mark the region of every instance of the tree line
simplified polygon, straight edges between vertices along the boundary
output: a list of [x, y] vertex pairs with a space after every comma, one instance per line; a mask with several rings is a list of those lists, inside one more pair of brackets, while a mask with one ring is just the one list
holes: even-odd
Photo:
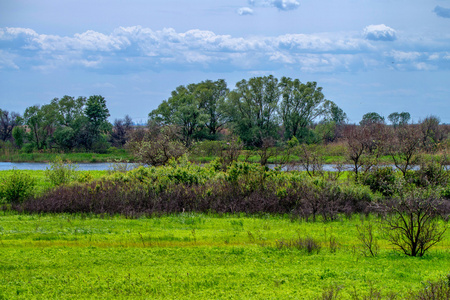
[[[108, 120], [109, 114], [105, 98], [99, 95], [77, 98], [69, 96], [53, 99], [49, 104], [29, 106], [22, 115], [0, 109], [0, 139], [26, 151], [53, 149], [68, 151], [88, 151], [103, 152], [112, 146], [119, 148], [136, 141], [159, 139], [168, 144], [175, 140], [179, 144], [170, 146], [176, 153], [179, 145], [189, 149], [196, 141], [213, 140], [220, 140], [228, 136], [235, 136], [243, 146], [252, 149], [258, 149], [279, 146], [293, 140], [308, 144], [328, 143], [341, 139], [347, 140], [354, 161], [357, 169], [363, 153], [373, 152], [374, 146], [373, 127], [378, 135], [382, 134], [381, 125], [386, 125], [384, 117], [374, 112], [365, 113], [358, 127], [347, 123], [347, 115], [337, 104], [325, 98], [321, 88], [314, 82], [303, 83], [299, 80], [286, 77], [277, 80], [273, 75], [240, 80], [232, 91], [223, 79], [215, 81], [208, 80], [177, 87], [172, 93], [170, 97], [149, 113], [148, 129], [137, 131], [129, 116], [115, 120], [112, 125]], [[448, 130], [443, 129], [438, 118], [431, 116], [421, 122], [426, 131], [422, 137], [413, 134], [417, 129], [406, 130], [411, 119], [409, 112], [394, 112], [388, 116], [391, 127], [402, 133], [402, 138], [409, 134], [421, 139], [424, 147], [428, 149], [443, 141], [448, 134]], [[351, 141], [361, 139], [363, 135], [372, 142], [366, 142], [364, 151], [356, 148]], [[165, 128], [165, 133], [161, 133], [161, 128]], [[361, 140], [358, 145], [364, 144]]]
[[289, 140], [294, 137], [303, 142], [317, 142], [317, 138], [320, 134], [314, 134], [310, 127], [314, 121], [320, 119], [321, 131], [327, 131], [345, 123], [347, 118], [346, 113], [333, 102], [326, 99], [316, 82], [301, 83], [300, 80], [283, 77], [280, 80], [272, 76], [264, 76], [239, 81], [234, 90], [230, 90], [224, 80], [213, 81], [209, 80], [176, 88], [168, 99], [163, 101], [158, 108], [149, 113], [149, 121], [164, 125], [175, 125], [180, 128], [182, 139], [185, 146], [189, 147], [193, 141], [206, 139], [217, 140], [221, 133], [229, 131], [238, 136], [247, 147], [261, 147], [265, 140]]

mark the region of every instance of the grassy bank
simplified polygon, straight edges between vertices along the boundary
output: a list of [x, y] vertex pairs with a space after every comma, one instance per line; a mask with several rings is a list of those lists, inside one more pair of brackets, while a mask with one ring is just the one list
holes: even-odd
[[[361, 254], [355, 226], [363, 222], [359, 218], [345, 219], [327, 223], [312, 223], [293, 221], [286, 217], [270, 215], [255, 217], [240, 215], [179, 214], [155, 218], [127, 219], [120, 217], [107, 217], [63, 214], [57, 215], [21, 215], [2, 211], [1, 219], [0, 298], [11, 299], [53, 298], [76, 299], [96, 298], [117, 299], [125, 298], [144, 299], [312, 299], [321, 298], [323, 292], [341, 288], [338, 295], [343, 299], [350, 299], [355, 295], [363, 296], [375, 291], [385, 297], [396, 294], [398, 299], [408, 298], [409, 292], [422, 288], [423, 282], [440, 278], [449, 272], [450, 256], [448, 238], [424, 258], [413, 258], [404, 256], [392, 251], [390, 246], [380, 237], [380, 253], [375, 257], [366, 257]], [[297, 238], [308, 235], [320, 242], [321, 251], [311, 253], [293, 248], [280, 248], [277, 241]], [[337, 247], [330, 243], [330, 238], [337, 242]], [[365, 222], [377, 220], [370, 217]]]
[[[32, 178], [35, 182], [33, 193], [35, 195], [40, 195], [52, 188], [53, 186], [49, 179], [46, 175], [46, 170], [20, 170], [20, 172]], [[107, 174], [107, 171], [75, 171], [75, 177], [79, 178], [83, 177], [86, 180], [92, 180], [97, 179]], [[0, 171], [0, 180], [6, 180], [11, 176], [14, 171], [12, 170], [8, 170], [6, 171]]]

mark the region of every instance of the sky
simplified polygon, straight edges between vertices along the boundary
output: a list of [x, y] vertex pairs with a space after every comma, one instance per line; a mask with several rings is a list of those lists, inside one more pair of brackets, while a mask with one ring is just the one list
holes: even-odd
[[327, 99], [333, 101], [346, 112], [350, 123], [358, 123], [366, 112], [376, 112], [385, 117], [394, 112], [409, 112], [416, 123], [431, 115], [439, 117], [443, 123], [450, 123], [450, 0], [177, 0], [0, 0], [0, 109], [22, 113], [30, 106], [48, 104], [54, 97], [102, 95], [106, 99], [112, 120], [128, 115], [136, 122], [145, 124], [149, 112], [156, 108], [177, 86], [209, 80], [225, 79], [230, 89], [234, 89], [236, 82], [258, 76], [274, 75], [279, 78], [285, 76], [305, 82], [315, 80]]

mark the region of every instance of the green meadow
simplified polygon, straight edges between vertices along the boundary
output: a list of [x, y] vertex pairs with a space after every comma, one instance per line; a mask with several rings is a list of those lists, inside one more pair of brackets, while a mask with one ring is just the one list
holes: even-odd
[[[268, 215], [250, 216], [242, 214], [224, 215], [183, 213], [165, 216], [130, 219], [119, 216], [76, 214], [54, 214], [28, 215], [3, 210], [0, 215], [0, 299], [243, 299], [328, 299], [337, 292], [339, 299], [377, 299], [377, 295], [387, 299], [409, 299], [411, 293], [424, 287], [425, 282], [443, 278], [449, 273], [450, 259], [450, 232], [446, 231], [446, 238], [423, 257], [408, 257], [393, 250], [379, 231], [374, 232], [380, 248], [376, 257], [363, 256], [362, 246], [357, 237], [356, 225], [379, 222], [375, 216], [346, 218], [342, 217], [332, 222], [307, 222], [280, 215]], [[292, 247], [281, 247], [281, 241], [295, 240], [302, 237], [311, 237], [320, 244], [320, 250], [310, 252]]]

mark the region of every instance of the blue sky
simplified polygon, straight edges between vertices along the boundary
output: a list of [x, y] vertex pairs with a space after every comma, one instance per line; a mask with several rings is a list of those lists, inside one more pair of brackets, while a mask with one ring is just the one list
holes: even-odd
[[393, 112], [409, 111], [415, 123], [429, 115], [437, 115], [445, 124], [450, 122], [450, 0], [229, 0], [225, 1], [197, 0], [182, 1], [178, 0], [127, 0], [1, 0], [0, 5], [0, 108], [21, 113], [30, 105], [49, 103], [54, 97], [101, 95], [105, 97], [111, 114], [111, 120], [129, 115], [136, 121], [145, 121], [149, 112], [170, 96], [170, 92], [178, 86], [210, 79], [225, 79], [231, 89], [241, 79], [272, 74], [277, 77], [287, 76], [299, 79], [303, 82], [315, 81], [322, 87], [326, 98], [335, 102], [346, 112], [351, 122], [358, 122], [364, 113], [375, 111], [386, 117]]

